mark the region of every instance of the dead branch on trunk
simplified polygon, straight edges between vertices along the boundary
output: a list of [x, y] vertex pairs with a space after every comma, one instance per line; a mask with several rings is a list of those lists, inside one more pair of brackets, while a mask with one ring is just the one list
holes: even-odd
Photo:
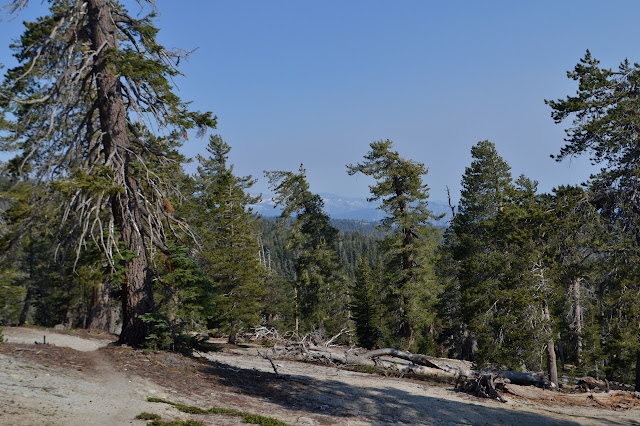
[[335, 340], [344, 334], [345, 335], [350, 336], [354, 330], [346, 328], [343, 328], [339, 333], [332, 337], [327, 341], [324, 344], [325, 347], [329, 347]]
[[506, 379], [496, 377], [492, 374], [481, 373], [470, 378], [460, 375], [456, 383], [456, 390], [486, 398], [494, 398], [504, 403], [507, 402], [502, 395], [496, 388], [496, 383], [504, 384]]
[[272, 356], [271, 356], [266, 352], [263, 353], [259, 351], [257, 351], [258, 355], [265, 359], [269, 361], [275, 374], [276, 378], [280, 378], [281, 377], [278, 372], [278, 365], [274, 363]]

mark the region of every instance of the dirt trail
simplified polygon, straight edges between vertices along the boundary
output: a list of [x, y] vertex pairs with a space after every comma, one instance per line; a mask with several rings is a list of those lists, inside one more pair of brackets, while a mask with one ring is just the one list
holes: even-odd
[[[147, 424], [133, 418], [144, 410], [157, 412], [164, 407], [146, 401], [147, 396], [163, 393], [161, 389], [147, 381], [135, 376], [129, 376], [117, 371], [107, 357], [97, 349], [107, 345], [110, 340], [82, 338], [66, 334], [60, 334], [47, 330], [20, 328], [5, 328], [4, 335], [8, 338], [8, 342], [32, 344], [36, 341], [42, 343], [45, 334], [47, 343], [68, 347], [86, 353], [83, 360], [91, 364], [93, 368], [72, 370], [60, 369], [47, 365], [35, 365], [18, 361], [9, 357], [0, 355], [0, 424], [23, 425], [45, 424], [50, 425], [84, 425], [91, 424], [102, 425]], [[28, 350], [39, 351], [37, 347]]]
[[[276, 377], [268, 360], [256, 355], [256, 349], [230, 349], [201, 355], [208, 361], [171, 354], [150, 354], [119, 347], [105, 348], [109, 340], [48, 330], [23, 328], [4, 328], [9, 341], [25, 345], [0, 345], [0, 424], [23, 425], [41, 424], [54, 425], [142, 425], [147, 423], [133, 418], [141, 412], [158, 413], [165, 420], [193, 418], [210, 425], [242, 425], [241, 418], [218, 415], [201, 416], [184, 414], [169, 405], [146, 402], [147, 397], [154, 396], [204, 408], [218, 406], [274, 417], [291, 424], [379, 425], [384, 424], [514, 424], [522, 425], [640, 424], [640, 409], [614, 410], [534, 403], [512, 398], [505, 404], [454, 392], [451, 385], [399, 379], [292, 361], [276, 361], [280, 377]], [[58, 346], [34, 345], [35, 340], [42, 344], [43, 337]], [[63, 346], [73, 348], [80, 352], [59, 348]]]
[[102, 347], [105, 347], [114, 340], [107, 337], [80, 337], [67, 333], [49, 329], [43, 329], [20, 327], [4, 327], [4, 335], [8, 342], [13, 343], [34, 344], [41, 344], [46, 343], [58, 346], [68, 347], [83, 352], [94, 351]]

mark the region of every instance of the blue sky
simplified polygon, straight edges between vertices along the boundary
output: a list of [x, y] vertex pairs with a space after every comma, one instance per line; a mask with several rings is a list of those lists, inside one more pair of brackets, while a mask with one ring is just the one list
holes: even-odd
[[[401, 155], [424, 163], [430, 170], [424, 181], [430, 186], [432, 200], [446, 200], [447, 184], [457, 200], [461, 177], [470, 161], [470, 147], [480, 140], [491, 139], [516, 176], [522, 173], [540, 182], [540, 191], [549, 191], [557, 185], [584, 182], [591, 169], [585, 158], [557, 163], [548, 156], [558, 152], [563, 143], [564, 126], [554, 124], [544, 100], [564, 97], [575, 92], [575, 84], [566, 78], [566, 71], [572, 69], [588, 48], [606, 66], [614, 67], [625, 58], [638, 61], [637, 17], [640, 12], [640, 1], [548, 1], [524, 2], [506, 1], [379, 1], [375, 0], [277, 1], [158, 0], [160, 39], [167, 47], [198, 48], [181, 68], [187, 77], [176, 79], [180, 95], [201, 110], [210, 110], [220, 118], [217, 132], [232, 146], [231, 159], [238, 174], [260, 177], [257, 191], [268, 191], [262, 170], [295, 170], [304, 162], [313, 192], [366, 197], [368, 178], [346, 175], [345, 164], [360, 161], [373, 140], [392, 139]], [[9, 63], [7, 43], [21, 33], [16, 22], [0, 23], [0, 62]], [[189, 156], [203, 152], [208, 140], [192, 137], [183, 150]], [[31, 19], [41, 2], [32, 0], [32, 9], [19, 19]], [[134, 14], [140, 9], [134, 1], [126, 3]]]

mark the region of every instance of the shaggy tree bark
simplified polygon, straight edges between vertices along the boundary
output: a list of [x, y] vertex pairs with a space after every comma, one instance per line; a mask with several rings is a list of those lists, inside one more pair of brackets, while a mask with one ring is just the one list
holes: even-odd
[[[49, 15], [27, 25], [15, 48], [19, 65], [5, 73], [0, 89], [2, 114], [0, 140], [3, 151], [18, 153], [11, 163], [12, 173], [20, 179], [29, 179], [40, 183], [46, 196], [33, 196], [29, 211], [16, 226], [16, 234], [23, 234], [33, 226], [47, 226], [59, 232], [57, 252], [66, 254], [75, 248], [75, 261], [80, 260], [80, 252], [91, 246], [97, 247], [115, 270], [123, 265], [122, 304], [123, 326], [119, 342], [134, 345], [144, 343], [149, 330], [139, 316], [154, 311], [153, 290], [151, 275], [151, 244], [163, 251], [168, 231], [176, 236], [196, 239], [187, 224], [173, 215], [166, 207], [169, 197], [182, 198], [174, 177], [181, 172], [179, 148], [189, 129], [197, 128], [202, 136], [207, 128], [215, 128], [216, 120], [211, 114], [192, 111], [173, 91], [172, 78], [178, 74], [177, 65], [189, 52], [178, 50], [170, 51], [158, 44], [151, 14], [137, 19], [128, 15], [124, 4], [107, 0], [52, 0]], [[13, 0], [4, 8], [11, 14], [16, 14], [28, 4], [28, 0]], [[154, 0], [140, 1], [136, 5], [155, 7]], [[37, 214], [46, 210], [46, 217]]]
[[100, 283], [93, 288], [91, 304], [88, 311], [86, 328], [91, 329], [109, 332], [110, 330], [112, 312], [111, 311], [111, 302], [109, 286], [104, 283]]
[[102, 140], [105, 156], [105, 164], [114, 170], [115, 184], [125, 190], [111, 196], [110, 202], [114, 221], [120, 231], [121, 239], [133, 258], [125, 262], [125, 279], [122, 285], [123, 327], [119, 342], [135, 346], [144, 342], [149, 331], [147, 326], [138, 316], [154, 311], [153, 292], [147, 253], [142, 232], [144, 226], [137, 197], [139, 184], [132, 176], [130, 169], [131, 159], [130, 148], [131, 144], [127, 130], [127, 113], [125, 108], [117, 70], [113, 62], [108, 61], [104, 46], [115, 48], [118, 44], [116, 27], [111, 14], [113, 6], [106, 0], [88, 0], [89, 27], [93, 49], [98, 53], [94, 59], [93, 72], [97, 86], [97, 95], [101, 129], [103, 133]]
[[27, 291], [19, 319], [18, 326], [22, 326], [26, 323], [30, 309], [31, 305], [32, 297], [36, 289], [30, 286]]
[[[555, 343], [553, 337], [550, 337], [547, 343], [547, 364], [548, 372], [550, 380], [556, 387], [559, 386], [557, 367], [557, 360], [555, 350]], [[545, 300], [543, 303], [543, 312], [545, 321], [550, 322], [551, 319], [549, 309], [548, 302]]]
[[579, 365], [582, 360], [582, 348], [583, 318], [581, 300], [581, 278], [575, 278], [571, 287], [574, 304], [573, 320], [575, 345], [575, 362]]

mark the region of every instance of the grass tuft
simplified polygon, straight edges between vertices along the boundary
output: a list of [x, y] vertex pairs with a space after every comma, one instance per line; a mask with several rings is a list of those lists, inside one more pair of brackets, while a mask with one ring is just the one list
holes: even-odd
[[287, 426], [287, 424], [277, 419], [272, 418], [254, 414], [244, 413], [243, 416], [243, 422], [249, 424], [258, 424], [264, 426]]
[[195, 420], [189, 420], [185, 421], [181, 421], [175, 420], [176, 421], [165, 422], [161, 420], [154, 420], [146, 424], [149, 426], [206, 426], [206, 425], [202, 423]]
[[[244, 423], [251, 424], [258, 424], [264, 426], [287, 426], [287, 424], [277, 419], [240, 411], [238, 410], [219, 407], [212, 407], [208, 409], [202, 409], [198, 407], [185, 405], [169, 401], [164, 399], [152, 397], [148, 397], [147, 401], [152, 402], [163, 403], [171, 405], [183, 412], [191, 414], [225, 414], [237, 416], [241, 416]], [[194, 426], [202, 424], [198, 422], [192, 424], [180, 423], [166, 423], [155, 420], [154, 422], [150, 422], [149, 425], [155, 426], [170, 425], [177, 425]]]
[[160, 420], [161, 418], [161, 416], [157, 414], [153, 413], [144, 412], [139, 414], [134, 418], [138, 419], [143, 420]]

